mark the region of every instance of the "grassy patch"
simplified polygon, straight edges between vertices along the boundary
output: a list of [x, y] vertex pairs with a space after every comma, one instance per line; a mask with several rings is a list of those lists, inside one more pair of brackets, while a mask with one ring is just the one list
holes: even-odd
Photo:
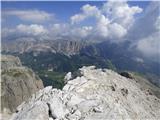
[[38, 72], [39, 77], [43, 80], [44, 86], [54, 86], [52, 87], [57, 88], [62, 89], [64, 85], [64, 79], [65, 73], [56, 72], [52, 71], [50, 71], [42, 70]]

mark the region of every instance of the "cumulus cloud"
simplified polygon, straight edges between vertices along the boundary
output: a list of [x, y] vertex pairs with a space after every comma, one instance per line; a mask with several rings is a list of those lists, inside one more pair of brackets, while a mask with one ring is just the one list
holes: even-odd
[[115, 23], [114, 23], [110, 25], [109, 28], [110, 31], [109, 32], [111, 38], [115, 38], [115, 36], [118, 38], [120, 38], [127, 34], [127, 30], [119, 24]]
[[119, 24], [117, 23], [111, 23], [110, 20], [103, 15], [101, 15], [97, 22], [96, 31], [97, 35], [100, 36], [112, 39], [113, 38], [120, 38], [124, 36], [127, 32], [127, 30]]
[[41, 25], [35, 24], [28, 25], [20, 24], [18, 25], [14, 28], [6, 28], [2, 29], [2, 38], [3, 40], [12, 39], [16, 39], [24, 37], [31, 37], [41, 39], [45, 37], [47, 37], [48, 33], [48, 30]]
[[71, 34], [76, 37], [81, 38], [79, 37], [84, 38], [85, 38], [91, 34], [92, 32], [93, 27], [91, 26], [82, 26], [84, 27], [75, 28], [71, 30]]
[[16, 29], [17, 31], [21, 33], [35, 36], [40, 35], [47, 33], [47, 30], [41, 25], [33, 24], [29, 25], [25, 25], [21, 24], [17, 26]]
[[158, 56], [157, 57], [159, 56], [160, 58], [160, 40], [158, 36], [160, 36], [160, 33], [158, 32], [156, 33], [155, 33], [149, 36], [138, 41], [137, 45], [136, 46], [138, 50], [142, 52], [142, 53], [148, 57]]
[[76, 14], [73, 16], [71, 16], [71, 23], [73, 24], [78, 23], [84, 20], [89, 17], [99, 17], [100, 16], [100, 12], [98, 8], [96, 6], [92, 6], [88, 4], [87, 4], [83, 6], [82, 5], [81, 11], [82, 9], [82, 13]]
[[52, 24], [49, 29], [50, 29], [50, 33], [51, 32], [53, 36], [64, 36], [69, 35], [70, 27], [70, 25], [69, 24], [61, 23], [62, 24], [58, 23], [54, 23], [56, 24]]
[[96, 6], [92, 6], [88, 4], [83, 6], [82, 5], [81, 11], [83, 12], [73, 15], [71, 18], [71, 23], [74, 24], [81, 23], [79, 22], [83, 21], [88, 18], [92, 17], [96, 19], [96, 26], [92, 29], [96, 35], [100, 37], [112, 39], [116, 38], [120, 38], [124, 37], [127, 33], [127, 32], [130, 27], [134, 22], [134, 15], [142, 12], [142, 8], [140, 8], [137, 6], [130, 7], [127, 3], [126, 1], [117, 2], [113, 1], [108, 1], [101, 7], [103, 8], [97, 8]]
[[131, 26], [135, 19], [134, 20], [134, 15], [138, 13], [140, 13], [144, 10], [143, 9], [137, 6], [129, 6], [126, 1], [110, 1], [106, 3], [105, 3], [102, 8], [102, 12], [113, 22], [115, 22], [121, 25], [125, 28], [127, 28]]
[[44, 11], [36, 10], [5, 10], [7, 11], [3, 11], [3, 15], [8, 16], [15, 16], [24, 21], [37, 22], [35, 23], [39, 22], [43, 22], [51, 19], [52, 16], [53, 18], [53, 14], [48, 13]]
[[49, 39], [47, 40], [52, 40], [58, 38], [68, 37], [77, 39], [81, 39], [85, 38], [89, 35], [92, 34], [92, 26], [88, 26], [76, 27], [69, 25], [71, 24], [67, 24], [63, 23], [63, 24], [56, 23], [54, 24], [53, 24], [48, 27], [44, 27], [43, 25], [33, 24], [28, 25], [22, 24], [17, 25], [15, 28], [3, 28], [2, 31], [2, 39], [5, 40], [12, 39], [16, 39], [28, 37], [35, 39], [44, 40]]
[[[44, 29], [44, 27], [39, 25], [33, 25], [35, 24], [30, 25], [26, 25], [22, 24], [17, 26], [16, 29], [18, 32], [23, 34], [37, 36], [42, 34], [46, 34], [53, 37], [60, 36], [69, 36], [83, 38], [88, 39], [89, 35], [91, 40], [94, 36], [94, 38], [105, 39], [115, 40], [116, 39], [118, 41], [125, 36], [133, 23], [135, 18], [134, 17], [135, 14], [142, 12], [142, 9], [137, 6], [129, 6], [127, 2], [125, 1], [117, 2], [111, 1], [109, 1], [105, 3], [100, 7], [99, 8], [96, 6], [88, 4], [84, 5], [80, 8], [81, 12], [74, 15], [70, 17], [70, 23], [51, 23], [50, 27]], [[15, 16], [24, 21], [31, 21], [31, 23], [38, 22], [44, 22], [48, 20], [50, 20], [53, 15], [44, 11], [38, 10], [5, 10], [4, 12], [3, 10], [3, 15], [10, 16]], [[89, 25], [85, 25], [85, 19], [91, 18], [95, 20], [95, 24], [91, 26]], [[84, 20], [84, 24], [82, 27], [81, 22], [83, 22]], [[9, 34], [15, 32], [10, 32], [13, 30], [7, 30], [10, 31]], [[48, 33], [45, 32], [47, 31]]]
[[155, 61], [159, 61], [160, 57], [160, 23], [159, 8], [160, 6], [159, 2], [155, 1], [157, 2], [153, 1], [155, 2], [151, 2], [149, 6], [147, 7], [143, 16], [137, 20], [131, 29], [128, 36], [129, 36], [128, 38], [131, 42], [132, 44], [138, 52], [140, 52], [146, 57], [150, 58]]
[[65, 36], [69, 36], [73, 38], [85, 38], [92, 33], [92, 28], [94, 27], [90, 26], [85, 26], [79, 27], [75, 27], [69, 24], [60, 24], [56, 23], [56, 24], [51, 25], [49, 29], [50, 29], [49, 31], [53, 34], [50, 36], [59, 36], [57, 37]]
[[[73, 38], [75, 37], [81, 39], [91, 39], [95, 38], [108, 40], [117, 41], [117, 42], [121, 41], [124, 36], [126, 36], [130, 27], [134, 22], [134, 15], [138, 13], [142, 12], [142, 9], [137, 6], [129, 6], [126, 1], [117, 2], [111, 1], [109, 1], [105, 3], [100, 7], [95, 6], [88, 4], [84, 5], [80, 8], [81, 12], [74, 15], [70, 17], [70, 23], [49, 23], [53, 25], [51, 25], [44, 28], [44, 26], [35, 24], [27, 25], [21, 24], [16, 27], [16, 30], [9, 29], [4, 30], [2, 31], [6, 31], [8, 30], [8, 33], [6, 32], [4, 36], [15, 34], [14, 32], [17, 32], [17, 34], [21, 34], [21, 36], [30, 36], [28, 35], [35, 36], [46, 36], [50, 39], [62, 36], [70, 36]], [[7, 16], [15, 16], [24, 21], [31, 21], [32, 23], [36, 22], [44, 22], [50, 19], [51, 19], [52, 15], [44, 11], [38, 10], [6, 10], [2, 13]], [[92, 25], [85, 25], [85, 20], [87, 19], [90, 18], [94, 19], [95, 24], [91, 26]], [[80, 24], [84, 21], [84, 25]]]
[[128, 35], [128, 39], [134, 42], [137, 40], [139, 40], [146, 37], [147, 36], [151, 34], [152, 34], [157, 31], [158, 24], [158, 20], [157, 18], [159, 15], [159, 11], [160, 5], [158, 1], [153, 1], [155, 2], [151, 2], [145, 10], [143, 14], [143, 16], [139, 17], [130, 29], [128, 33], [129, 33]]

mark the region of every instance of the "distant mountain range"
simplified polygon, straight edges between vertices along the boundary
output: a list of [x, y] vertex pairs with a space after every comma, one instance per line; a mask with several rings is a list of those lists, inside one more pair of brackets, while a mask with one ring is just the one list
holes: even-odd
[[[40, 70], [49, 70], [60, 73], [65, 73], [70, 71], [74, 71], [81, 67], [85, 65], [87, 66], [92, 65], [103, 68], [107, 68], [112, 69], [119, 72], [120, 71], [132, 71], [145, 76], [153, 83], [158, 86], [160, 86], [160, 63], [144, 58], [143, 55], [130, 49], [129, 50], [130, 42], [126, 42], [120, 43], [118, 44], [107, 41], [97, 43], [81, 41], [66, 40], [62, 40], [60, 39], [58, 40], [47, 40], [41, 41], [31, 40], [26, 41], [22, 40], [10, 41], [2, 41], [2, 51], [5, 53], [13, 54], [19, 56], [23, 63], [39, 73], [40, 76], [44, 79], [46, 79], [45, 74], [42, 74], [42, 71], [40, 73]], [[50, 85], [50, 82], [48, 82], [44, 85]], [[60, 83], [61, 87], [62, 83]]]
[[34, 52], [35, 54], [40, 52], [44, 52], [61, 53], [67, 55], [73, 55], [79, 53], [80, 49], [86, 45], [86, 43], [85, 42], [69, 40], [63, 40], [59, 39], [57, 40], [22, 40], [6, 41], [2, 41], [2, 51], [16, 53], [25, 53]]

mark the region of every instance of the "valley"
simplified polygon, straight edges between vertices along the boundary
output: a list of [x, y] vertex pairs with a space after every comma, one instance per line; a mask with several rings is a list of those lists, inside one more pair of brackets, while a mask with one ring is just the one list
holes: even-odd
[[[61, 48], [57, 48], [54, 50], [58, 52], [46, 51], [45, 49], [41, 49], [41, 51], [37, 51], [37, 49], [39, 50], [40, 48], [33, 49], [29, 49], [32, 51], [28, 51], [22, 52], [21, 51], [17, 52], [18, 48], [11, 52], [10, 47], [7, 52], [5, 48], [3, 52], [6, 54], [11, 54], [15, 56], [18, 56], [21, 60], [23, 65], [27, 66], [35, 71], [40, 77], [43, 81], [45, 87], [46, 86], [51, 85], [56, 88], [61, 88], [64, 86], [64, 82], [62, 78], [64, 78], [64, 75], [68, 72], [73, 72], [77, 70], [79, 68], [83, 66], [87, 66], [94, 65], [98, 68], [107, 68], [113, 70], [117, 72], [127, 71], [134, 72], [145, 77], [151, 81], [149, 82], [151, 82], [157, 86], [160, 86], [160, 79], [159, 81], [160, 75], [160, 63], [159, 63], [146, 59], [143, 60], [143, 58], [141, 54], [134, 53], [134, 51], [131, 51], [126, 47], [130, 44], [126, 42], [118, 45], [113, 43], [107, 42], [93, 43], [89, 43], [82, 45], [82, 43], [78, 42], [77, 44], [81, 45], [81, 49], [79, 49], [78, 51], [72, 48], [76, 48], [72, 46], [63, 46], [63, 50], [61, 52], [57, 50]], [[51, 41], [48, 43], [53, 43], [49, 45], [53, 48], [54, 44], [55, 41]], [[66, 49], [70, 50], [74, 50], [72, 51], [68, 51], [66, 55]], [[26, 47], [30, 47], [28, 43]], [[22, 45], [21, 41], [20, 44]], [[17, 41], [16, 44], [18, 44]], [[43, 44], [43, 42], [40, 43]]]

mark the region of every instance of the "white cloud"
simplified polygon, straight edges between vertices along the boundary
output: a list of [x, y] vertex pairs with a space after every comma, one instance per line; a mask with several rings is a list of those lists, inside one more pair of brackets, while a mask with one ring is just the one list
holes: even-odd
[[83, 5], [82, 10], [86, 16], [95, 16], [96, 17], [100, 16], [100, 12], [98, 8], [96, 6], [92, 6], [88, 4], [84, 5], [84, 7]]
[[110, 25], [109, 28], [109, 33], [111, 38], [116, 38], [114, 37], [119, 38], [120, 38], [127, 34], [127, 30], [119, 24], [115, 23], [114, 23]]
[[89, 35], [92, 34], [92, 26], [88, 26], [76, 27], [72, 26], [69, 24], [61, 24], [57, 23], [45, 28], [43, 25], [33, 24], [28, 25], [22, 24], [17, 25], [15, 28], [3, 28], [2, 31], [2, 36], [3, 40], [12, 39], [16, 39], [29, 37], [35, 39], [39, 39], [43, 40], [44, 39], [48, 39], [52, 40], [58, 38], [64, 37], [65, 36], [67, 37], [80, 39], [85, 38]]
[[138, 41], [137, 45], [136, 43], [136, 48], [146, 56], [149, 57], [157, 56], [158, 57], [159, 56], [160, 58], [160, 38], [159, 40], [160, 33], [158, 32], [155, 33], [149, 36]]
[[108, 26], [110, 23], [109, 19], [108, 19], [103, 15], [101, 15], [101, 16], [98, 20], [97, 24], [96, 29], [97, 34], [104, 37], [107, 37], [109, 33], [108, 32]]
[[155, 1], [157, 2], [153, 1], [155, 2], [151, 2], [145, 10], [143, 16], [137, 20], [129, 32], [128, 37], [128, 38], [131, 42], [132, 47], [130, 48], [134, 48], [140, 52], [146, 57], [150, 58], [155, 61], [159, 61], [160, 57], [160, 25], [159, 8], [160, 6], [159, 2]]
[[50, 14], [44, 11], [36, 10], [6, 10], [8, 11], [4, 11], [3, 14], [3, 15], [8, 16], [15, 16], [24, 21], [37, 22], [35, 23], [39, 22], [43, 22], [51, 19], [52, 16], [53, 18], [53, 14]]
[[103, 15], [101, 15], [98, 20], [97, 23], [96, 31], [97, 35], [101, 35], [99, 36], [110, 38], [110, 39], [119, 38], [123, 37], [127, 32], [128, 31], [119, 24], [115, 23], [111, 23], [111, 21]]
[[54, 24], [51, 26], [49, 31], [51, 32], [51, 36], [59, 36], [57, 37], [65, 36], [69, 36], [73, 38], [84, 38], [86, 37], [92, 33], [92, 26], [88, 26], [76, 27], [69, 24], [60, 24], [56, 23], [58, 24]]
[[[83, 38], [89, 39], [88, 38], [89, 35], [91, 40], [94, 36], [96, 38], [109, 39], [111, 40], [116, 39], [120, 39], [124, 37], [127, 33], [129, 28], [132, 24], [134, 21], [134, 14], [139, 13], [143, 10], [142, 9], [136, 6], [130, 7], [127, 3], [126, 1], [118, 2], [108, 1], [101, 7], [99, 7], [87, 4], [81, 7], [81, 12], [74, 15], [70, 17], [71, 22], [69, 23], [58, 23], [54, 24], [47, 28], [45, 28], [42, 26], [34, 24], [30, 25], [26, 25], [22, 24], [17, 26], [16, 30], [23, 35], [27, 35], [38, 36], [38, 35], [42, 36], [41, 34], [46, 35], [46, 34], [51, 37], [62, 36], [69, 36]], [[15, 16], [25, 21], [31, 21], [32, 23], [36, 22], [43, 22], [47, 20], [51, 19], [52, 15], [44, 11], [36, 10], [7, 10], [3, 12], [4, 15], [11, 16]], [[91, 26], [89, 25], [85, 25], [85, 20], [89, 18], [91, 18], [95, 20], [95, 24]], [[84, 22], [82, 27], [80, 23], [84, 20]], [[80, 27], [77, 25], [80, 24]], [[13, 33], [15, 32], [11, 32], [9, 33]]]
[[78, 23], [86, 18], [87, 17], [82, 14], [77, 14], [71, 17], [71, 23], [73, 24]]
[[18, 25], [16, 29], [17, 29], [17, 31], [24, 34], [38, 36], [36, 35], [41, 35], [47, 33], [47, 30], [41, 25], [33, 24], [29, 25], [25, 25], [21, 24], [19, 25]]
[[91, 34], [92, 32], [92, 28], [93, 30], [92, 26], [82, 26], [84, 27], [76, 28], [75, 28], [71, 30], [71, 34], [76, 37], [83, 38], [84, 38]]
[[100, 16], [100, 12], [98, 8], [96, 6], [92, 6], [88, 4], [87, 4], [83, 6], [82, 5], [81, 11], [82, 9], [82, 13], [78, 14], [76, 14], [73, 16], [71, 16], [71, 23], [73, 24], [78, 23], [84, 20], [89, 17], [94, 17], [92, 16], [96, 17]]
[[76, 27], [72, 26], [69, 24], [61, 24], [57, 23], [45, 28], [43, 25], [33, 24], [28, 25], [22, 24], [17, 25], [15, 28], [3, 28], [2, 31], [2, 36], [3, 40], [12, 39], [27, 38], [28, 40], [28, 36], [30, 38], [42, 40], [48, 39], [51, 40], [58, 38], [62, 38], [66, 36], [67, 37], [78, 39], [86, 38], [88, 36], [92, 34], [92, 26], [88, 26]]
[[72, 24], [79, 23], [82, 21], [86, 21], [84, 20], [91, 17], [95, 18], [96, 22], [96, 26], [91, 29], [98, 35], [96, 36], [103, 37], [112, 39], [116, 38], [120, 38], [124, 37], [127, 33], [128, 30], [133, 23], [134, 21], [134, 15], [138, 13], [142, 12], [142, 9], [137, 6], [130, 7], [127, 3], [126, 1], [116, 2], [112, 1], [108, 1], [101, 7], [103, 8], [97, 8], [96, 6], [92, 6], [88, 4], [81, 7], [82, 12], [74, 15], [74, 16], [71, 17], [71, 22]]
[[69, 24], [60, 23], [62, 24], [57, 23], [52, 25], [51, 25], [49, 29], [51, 30], [49, 31], [53, 34], [52, 35], [56, 36], [59, 35], [63, 35], [61, 36], [66, 35], [67, 35], [70, 29], [70, 28]]
[[[158, 17], [160, 12], [159, 11], [160, 5], [158, 1], [153, 1], [155, 2], [152, 2], [148, 5], [143, 13], [143, 15], [136, 20], [133, 25], [130, 29], [128, 33], [129, 33], [128, 35], [128, 39], [129, 39], [134, 42], [134, 41], [144, 38], [149, 35], [152, 34], [157, 31], [157, 27], [155, 23], [159, 24], [158, 23], [157, 17]], [[156, 21], [157, 19], [157, 23]]]
[[121, 25], [126, 28], [130, 27], [134, 21], [134, 15], [138, 13], [141, 13], [143, 9], [138, 7], [139, 6], [129, 6], [126, 1], [108, 1], [108, 2], [104, 4], [102, 8], [102, 12], [113, 22], [115, 22]]
[[41, 39], [47, 38], [48, 34], [48, 30], [41, 25], [35, 24], [28, 25], [20, 24], [18, 25], [14, 28], [6, 28], [2, 29], [2, 36], [3, 40], [11, 39], [15, 39], [25, 37], [31, 37]]

